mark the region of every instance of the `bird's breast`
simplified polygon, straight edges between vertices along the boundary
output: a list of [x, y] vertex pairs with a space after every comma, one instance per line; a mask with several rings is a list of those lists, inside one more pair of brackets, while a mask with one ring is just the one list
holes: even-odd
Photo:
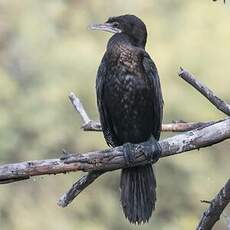
[[106, 83], [105, 97], [107, 108], [111, 117], [110, 117], [114, 126], [114, 130], [116, 134], [120, 139], [121, 143], [130, 142], [136, 143], [148, 139], [151, 134], [151, 123], [153, 115], [152, 102], [153, 98], [152, 95], [152, 91], [147, 83], [144, 79], [144, 77], [137, 76], [133, 74], [125, 74], [122, 72], [118, 72]]

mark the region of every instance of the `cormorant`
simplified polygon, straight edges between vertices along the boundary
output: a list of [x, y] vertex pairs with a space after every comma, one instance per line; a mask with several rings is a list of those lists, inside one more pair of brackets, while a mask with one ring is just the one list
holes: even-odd
[[[147, 32], [145, 24], [137, 17], [133, 15], [124, 15], [116, 17], [110, 17], [105, 23], [92, 25], [91, 28], [115, 33], [109, 40], [106, 51], [104, 55], [98, 70], [96, 82], [97, 102], [103, 133], [106, 141], [108, 145], [113, 147], [122, 145], [128, 143], [138, 143], [150, 140], [150, 139], [159, 140], [163, 113], [163, 102], [159, 77], [156, 66], [146, 51], [145, 48], [147, 37]], [[156, 183], [153, 169], [151, 164], [127, 168], [122, 170], [120, 183], [121, 193], [121, 201], [124, 213], [130, 222], [140, 224], [148, 221], [155, 207], [156, 195]], [[127, 154], [133, 154], [128, 151]]]

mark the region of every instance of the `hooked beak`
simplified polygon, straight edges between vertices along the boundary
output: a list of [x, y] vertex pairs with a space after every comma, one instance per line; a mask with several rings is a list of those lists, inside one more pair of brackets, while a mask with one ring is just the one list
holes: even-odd
[[114, 33], [121, 33], [122, 31], [118, 28], [113, 27], [113, 24], [111, 23], [104, 23], [102, 24], [94, 24], [90, 25], [90, 28], [94, 30], [98, 30]]

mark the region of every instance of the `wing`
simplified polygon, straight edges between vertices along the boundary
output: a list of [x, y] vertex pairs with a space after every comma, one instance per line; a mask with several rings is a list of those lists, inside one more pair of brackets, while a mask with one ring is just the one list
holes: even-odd
[[163, 115], [163, 100], [161, 88], [160, 81], [157, 69], [154, 63], [149, 55], [145, 52], [144, 54], [143, 63], [144, 70], [146, 73], [148, 77], [151, 87], [153, 91], [153, 115], [154, 113], [153, 122], [153, 126], [152, 133], [154, 137], [158, 140], [160, 137], [161, 127]]
[[99, 113], [100, 117], [100, 120], [104, 136], [104, 137], [106, 141], [109, 146], [117, 146], [119, 145], [119, 141], [117, 139], [113, 129], [113, 125], [111, 119], [111, 117], [105, 103], [104, 96], [104, 89], [106, 81], [106, 76], [107, 72], [106, 67], [106, 54], [105, 54], [102, 60], [97, 73], [96, 83], [97, 103]]

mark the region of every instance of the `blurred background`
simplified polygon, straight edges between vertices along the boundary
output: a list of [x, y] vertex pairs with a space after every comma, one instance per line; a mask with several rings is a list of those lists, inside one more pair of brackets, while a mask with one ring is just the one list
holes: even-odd
[[[211, 104], [189, 85], [176, 75], [181, 65], [194, 74], [222, 98], [230, 102], [229, 86], [230, 82], [230, 4], [219, 1], [145, 0], [108, 1], [104, 0], [71, 0], [67, 1], [55, 0], [20, 0], [0, 0], [0, 160], [1, 164], [30, 160], [59, 157], [63, 148], [73, 152], [83, 152], [107, 148], [101, 133], [83, 132], [80, 128], [82, 122], [67, 98], [70, 91], [75, 92], [80, 98], [92, 119], [98, 120], [95, 93], [95, 75], [110, 35], [111, 34], [88, 30], [87, 26], [93, 22], [103, 22], [110, 16], [132, 13], [140, 17], [146, 23], [148, 30], [147, 50], [157, 64], [161, 80], [165, 104], [164, 109], [164, 123], [174, 120], [199, 121], [217, 120], [225, 116], [215, 109]], [[230, 176], [230, 140], [212, 147], [160, 160], [155, 167], [158, 187], [156, 211], [148, 224], [137, 227], [130, 225], [124, 217], [119, 202], [119, 172], [108, 173], [96, 181], [67, 208], [59, 208], [56, 203], [60, 195], [68, 189], [82, 173], [74, 173], [63, 175], [37, 177], [31, 180], [0, 186], [0, 230], [71, 230], [140, 229], [147, 230], [152, 229], [167, 230], [194, 229], [202, 213], [208, 206], [199, 200], [211, 200]], [[226, 229], [230, 218], [230, 206], [223, 213], [215, 229]], [[174, 133], [163, 133], [162, 138], [172, 135]]]

